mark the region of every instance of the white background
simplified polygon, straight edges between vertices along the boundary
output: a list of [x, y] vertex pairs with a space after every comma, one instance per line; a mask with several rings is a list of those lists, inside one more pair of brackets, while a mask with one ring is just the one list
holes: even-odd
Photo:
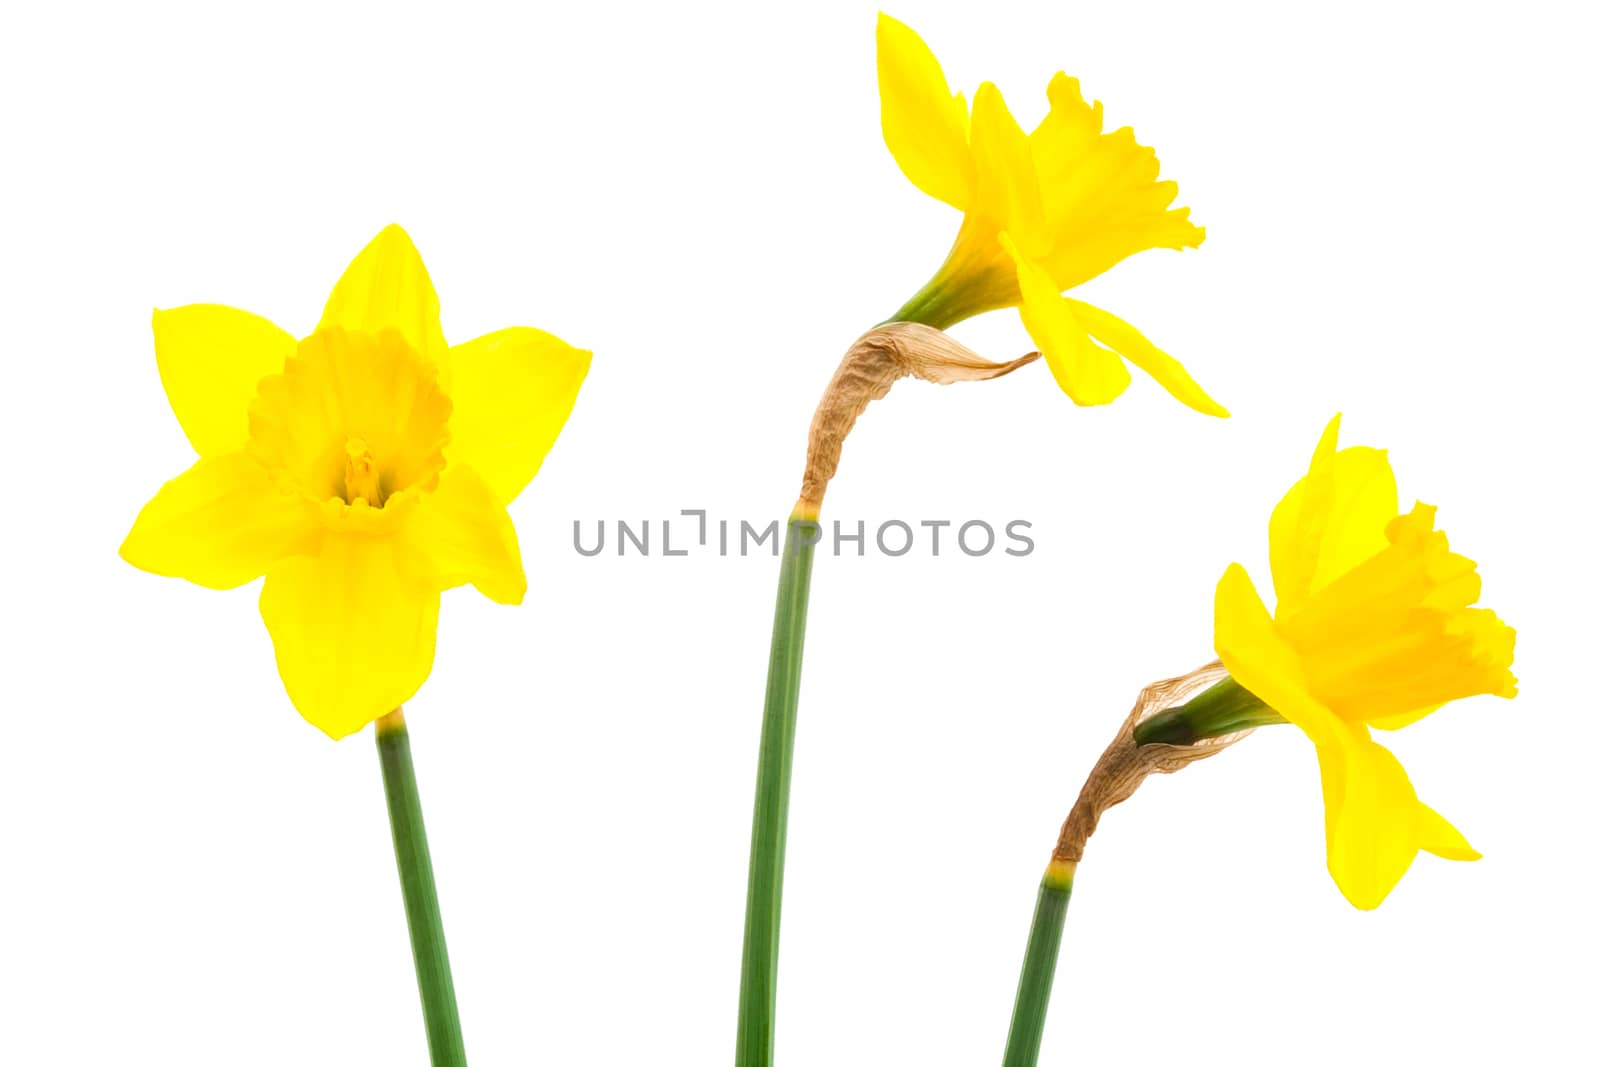
[[[192, 460], [155, 374], [150, 307], [225, 301], [306, 333], [346, 261], [386, 222], [408, 226], [431, 267], [452, 341], [511, 324], [538, 325], [597, 353], [576, 412], [542, 473], [515, 505], [531, 590], [515, 610], [462, 591], [447, 595], [434, 675], [408, 709], [469, 1048], [476, 1064], [721, 1064], [731, 1059], [751, 795], [776, 562], [769, 558], [577, 556], [572, 520], [659, 519], [690, 507], [732, 520], [783, 515], [797, 488], [810, 412], [842, 349], [918, 287], [945, 254], [957, 218], [904, 181], [879, 139], [871, 4], [340, 7], [11, 6], [0, 29], [3, 118], [5, 728], [0, 741], [0, 1026], [14, 1064], [423, 1064], [423, 1033], [370, 731], [336, 745], [297, 718], [277, 681], [253, 586], [224, 595], [136, 572], [115, 551], [142, 502]], [[1421, 496], [1486, 575], [1486, 602], [1519, 628], [1519, 700], [1468, 700], [1391, 739], [1421, 792], [1486, 854], [1475, 866], [1423, 857], [1378, 913], [1355, 912], [1324, 873], [1320, 792], [1311, 745], [1285, 727], [1145, 790], [1106, 818], [1080, 873], [1042, 1063], [1573, 1063], [1585, 1058], [1594, 996], [1594, 359], [1593, 66], [1579, 5], [905, 4], [895, 12], [925, 35], [958, 88], [994, 78], [1026, 125], [1041, 117], [1049, 74], [1065, 68], [1159, 154], [1210, 237], [1199, 252], [1142, 254], [1081, 291], [1168, 347], [1236, 416], [1222, 423], [1186, 411], [1142, 376], [1111, 409], [1075, 409], [1038, 365], [994, 384], [897, 387], [850, 438], [828, 518], [1032, 520], [1034, 555], [818, 559], [793, 793], [778, 1045], [784, 1065], [997, 1062], [1038, 876], [1080, 780], [1142, 686], [1208, 660], [1213, 581], [1235, 559], [1265, 581], [1265, 517], [1337, 410], [1348, 442], [1389, 446], [1405, 501]], [[957, 336], [997, 359], [1030, 347], [1013, 312], [960, 325]]]

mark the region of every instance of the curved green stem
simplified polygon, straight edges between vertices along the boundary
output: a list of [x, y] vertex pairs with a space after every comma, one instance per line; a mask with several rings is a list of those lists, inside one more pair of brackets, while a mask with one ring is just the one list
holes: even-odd
[[1076, 866], [1053, 860], [1041, 883], [1024, 958], [1002, 1067], [1033, 1067], [1037, 1062]]
[[776, 985], [787, 823], [800, 678], [811, 570], [819, 529], [814, 521], [795, 515], [789, 521], [783, 551], [770, 651], [751, 840], [735, 1063], [740, 1067], [769, 1067], [773, 1060]]
[[376, 732], [388, 810], [432, 1063], [435, 1067], [465, 1067], [466, 1059], [436, 888], [410, 749], [409, 737], [402, 711], [397, 710], [377, 721]]

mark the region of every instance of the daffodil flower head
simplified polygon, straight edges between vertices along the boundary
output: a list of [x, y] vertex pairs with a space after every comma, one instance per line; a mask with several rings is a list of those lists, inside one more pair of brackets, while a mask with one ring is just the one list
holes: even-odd
[[287, 692], [302, 716], [335, 739], [352, 733], [411, 699], [431, 671], [441, 591], [470, 583], [495, 602], [518, 604], [527, 589], [517, 539], [506, 508], [536, 474], [574, 405], [591, 356], [539, 330], [512, 327], [451, 348], [441, 332], [438, 300], [421, 258], [404, 230], [390, 225], [357, 256], [335, 287], [316, 330], [301, 342], [264, 319], [226, 306], [194, 305], [154, 313], [156, 359], [172, 408], [199, 459], [144, 506], [120, 552], [136, 568], [222, 590], [265, 576], [259, 603]]
[[1236, 681], [1306, 733], [1316, 746], [1324, 793], [1328, 866], [1339, 888], [1357, 908], [1375, 908], [1398, 882], [1420, 849], [1456, 861], [1480, 858], [1462, 834], [1419, 799], [1404, 769], [1390, 751], [1372, 740], [1370, 729], [1394, 730], [1415, 722], [1450, 701], [1480, 694], [1514, 697], [1517, 683], [1511, 672], [1516, 632], [1489, 610], [1475, 607], [1482, 586], [1473, 561], [1451, 550], [1444, 532], [1434, 529], [1435, 508], [1420, 503], [1401, 515], [1394, 476], [1385, 452], [1365, 447], [1337, 448], [1339, 417], [1333, 418], [1316, 449], [1309, 472], [1289, 491], [1272, 514], [1269, 530], [1271, 568], [1277, 603], [1269, 614], [1246, 571], [1236, 563], [1228, 568], [1215, 591], [1215, 640], [1218, 656]]
[[1172, 208], [1177, 184], [1158, 180], [1159, 164], [1152, 149], [1139, 145], [1128, 127], [1105, 133], [1102, 105], [1085, 102], [1076, 80], [1058, 72], [1048, 86], [1049, 113], [1030, 134], [1023, 131], [994, 84], [980, 85], [969, 108], [963, 95], [951, 92], [937, 57], [911, 28], [882, 14], [877, 27], [878, 68], [883, 136], [906, 177], [921, 190], [961, 211], [964, 216], [954, 247], [939, 272], [895, 317], [944, 328], [980, 312], [1015, 306], [1061, 388], [1079, 405], [1110, 404], [1131, 382], [1124, 359], [1145, 370], [1181, 402], [1204, 413], [1225, 418], [1227, 411], [1208, 396], [1179, 363], [1126, 322], [1098, 308], [1062, 295], [1136, 253], [1150, 248], [1193, 249], [1204, 240], [1204, 230], [1190, 223], [1188, 208]]

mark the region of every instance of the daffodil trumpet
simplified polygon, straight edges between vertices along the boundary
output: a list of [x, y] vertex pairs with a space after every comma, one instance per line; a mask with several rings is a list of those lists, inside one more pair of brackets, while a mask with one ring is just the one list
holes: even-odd
[[377, 743], [433, 1064], [465, 1063], [442, 925], [401, 705], [413, 699], [432, 670], [441, 593], [468, 583], [499, 604], [520, 604], [527, 584], [508, 506], [537, 473], [573, 406], [591, 356], [540, 330], [512, 327], [451, 347], [441, 329], [439, 301], [421, 258], [405, 231], [390, 225], [367, 245], [338, 280], [314, 332], [300, 339], [260, 317], [229, 307], [201, 303], [154, 313], [156, 360], [172, 409], [198, 457], [189, 469], [166, 483], [142, 510], [120, 549], [125, 560], [144, 571], [227, 590], [264, 577], [259, 603], [287, 697], [305, 720], [336, 741], [377, 722]]

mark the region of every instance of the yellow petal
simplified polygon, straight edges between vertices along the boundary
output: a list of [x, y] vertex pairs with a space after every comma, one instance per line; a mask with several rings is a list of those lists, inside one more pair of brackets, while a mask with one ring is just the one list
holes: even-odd
[[1373, 717], [1367, 720], [1369, 725], [1375, 728], [1390, 731], [1396, 730], [1414, 724], [1445, 705], [1437, 703], [1397, 715]]
[[1347, 724], [1310, 694], [1297, 653], [1280, 636], [1243, 567], [1233, 563], [1218, 584], [1215, 606], [1216, 651], [1232, 677], [1292, 723], [1304, 730], [1316, 746], [1324, 791], [1326, 843], [1329, 871], [1350, 903], [1366, 910], [1377, 906], [1403, 875], [1417, 852], [1418, 803], [1407, 777], [1391, 753], [1371, 741], [1363, 726]]
[[1350, 903], [1365, 910], [1378, 907], [1416, 856], [1416, 795], [1394, 755], [1366, 737], [1366, 728], [1343, 721], [1311, 695], [1298, 656], [1280, 636], [1245, 569], [1233, 563], [1216, 586], [1216, 652], [1231, 676], [1313, 739], [1321, 772], [1329, 871]]
[[416, 576], [424, 584], [439, 591], [471, 583], [494, 602], [520, 604], [527, 588], [516, 533], [503, 504], [498, 501], [481, 478], [469, 468], [454, 465], [444, 472], [435, 491], [422, 495], [412, 515], [408, 516], [402, 535], [411, 549], [401, 557], [417, 567]]
[[1269, 525], [1271, 563], [1280, 619], [1301, 609], [1310, 596], [1389, 545], [1385, 528], [1398, 513], [1397, 490], [1386, 452], [1364, 447], [1337, 449], [1340, 416], [1334, 416], [1323, 433], [1307, 475], [1291, 488], [1274, 510]]
[[1058, 384], [1075, 403], [1084, 406], [1108, 404], [1123, 392], [1129, 383], [1130, 375], [1120, 357], [1096, 344], [1076, 317], [1069, 302], [1060, 295], [1044, 271], [1021, 254], [1008, 234], [1001, 234], [1000, 241], [1015, 261], [1021, 297], [1019, 312], [1029, 334], [1038, 346]]
[[1216, 654], [1236, 681], [1309, 735], [1320, 746], [1333, 743], [1338, 725], [1336, 716], [1311, 694], [1298, 653], [1279, 635], [1246, 570], [1236, 563], [1229, 566], [1217, 585], [1214, 603], [1214, 637]]
[[378, 334], [387, 328], [397, 329], [417, 352], [430, 361], [443, 360], [446, 348], [440, 324], [439, 301], [423, 261], [406, 231], [393, 223], [378, 234], [353, 260], [333, 289], [317, 329], [341, 327], [356, 333]]
[[[1009, 111], [999, 90], [991, 83], [983, 83], [974, 98], [971, 139], [975, 168], [975, 195], [968, 212], [991, 221], [996, 229], [1008, 232], [1025, 255], [1034, 257], [1049, 249], [1038, 182], [1027, 137]], [[1062, 287], [1053, 284], [1048, 287], [1058, 294]]]
[[283, 492], [265, 468], [242, 451], [227, 455], [201, 458], [191, 469], [167, 483], [142, 510], [119, 552], [133, 566], [156, 574], [183, 578], [215, 590], [233, 588], [264, 575], [277, 561], [312, 544], [318, 531], [315, 516], [296, 492]]
[[918, 35], [905, 24], [880, 13], [877, 28], [877, 60], [883, 134], [889, 149], [906, 176], [922, 191], [963, 211], [970, 201], [973, 184], [973, 165], [968, 143], [968, 108], [959, 94], [952, 94], [936, 57]]
[[159, 374], [173, 410], [193, 448], [202, 456], [218, 456], [241, 449], [248, 437], [248, 410], [259, 380], [280, 371], [297, 346], [294, 338], [264, 318], [226, 306], [198, 304], [154, 313], [152, 321]]
[[1369, 739], [1364, 727], [1341, 724], [1332, 744], [1318, 745], [1327, 819], [1328, 868], [1345, 897], [1356, 907], [1369, 910], [1378, 906], [1398, 882], [1415, 858], [1419, 844], [1418, 817], [1422, 809], [1404, 769], [1389, 751]]
[[1460, 832], [1433, 809], [1419, 801], [1417, 818], [1419, 847], [1442, 858], [1459, 861], [1474, 861], [1482, 858], [1481, 854], [1471, 846]]
[[511, 328], [451, 348], [451, 442], [446, 452], [452, 462], [473, 468], [503, 504], [512, 501], [533, 478], [567, 420], [589, 367], [592, 353], [572, 347], [548, 333], [530, 328]]
[[1064, 298], [1092, 337], [1146, 372], [1160, 384], [1176, 399], [1200, 413], [1225, 418], [1229, 416], [1228, 411], [1209, 396], [1194, 380], [1179, 362], [1155, 346], [1130, 324], [1092, 305], [1069, 298]]
[[336, 739], [352, 733], [411, 699], [428, 675], [433, 661], [439, 604], [439, 592], [423, 587], [407, 574], [396, 539], [359, 534], [327, 535], [317, 556], [296, 556], [280, 562], [268, 573], [260, 599], [261, 613], [274, 642], [278, 667], [291, 700], [308, 721]]

